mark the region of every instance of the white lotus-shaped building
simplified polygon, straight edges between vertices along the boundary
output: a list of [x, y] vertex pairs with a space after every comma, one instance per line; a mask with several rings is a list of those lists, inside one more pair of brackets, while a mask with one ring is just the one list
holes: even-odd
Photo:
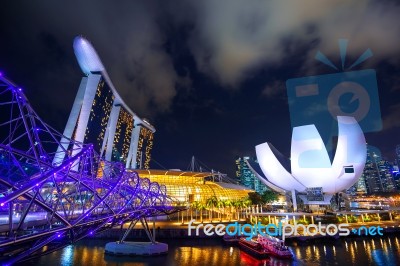
[[319, 133], [314, 125], [307, 125], [293, 128], [291, 148], [291, 156], [290, 160], [284, 157], [268, 142], [256, 146], [256, 153], [259, 164], [267, 180], [262, 180], [264, 183], [272, 187], [277, 187], [287, 191], [293, 191], [304, 192], [312, 188], [322, 188], [324, 194], [330, 195], [348, 188], [352, 186], [360, 177], [364, 168], [367, 154], [365, 137], [358, 123], [353, 117], [343, 116], [338, 116], [338, 138], [336, 151], [332, 164], [327, 151]]

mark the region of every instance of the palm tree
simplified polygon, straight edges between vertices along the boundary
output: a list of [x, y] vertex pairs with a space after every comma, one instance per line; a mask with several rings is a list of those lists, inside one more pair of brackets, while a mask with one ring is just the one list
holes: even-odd
[[211, 197], [206, 200], [206, 206], [208, 209], [211, 208], [210, 215], [209, 214], [210, 220], [211, 223], [212, 221], [212, 214], [213, 210], [216, 205], [218, 201], [218, 199], [214, 196]]
[[244, 197], [246, 198], [242, 198], [241, 201], [241, 210], [242, 212], [244, 207], [246, 211], [246, 216], [247, 214], [247, 207], [251, 205], [252, 203], [251, 199], [248, 197]]
[[[224, 209], [224, 213], [225, 217], [227, 217], [226, 209], [227, 207], [229, 211], [228, 214], [232, 213], [231, 212], [231, 208], [233, 205], [232, 201], [231, 201], [228, 199], [223, 201]], [[231, 218], [229, 218], [229, 221], [231, 221]]]
[[202, 224], [203, 222], [203, 211], [206, 207], [204, 203], [202, 202], [198, 202], [198, 203], [197, 207], [200, 212], [200, 218]]
[[244, 203], [245, 207], [247, 207], [252, 205], [252, 202], [250, 198], [246, 197], [245, 199], [244, 197]]
[[238, 207], [240, 208], [239, 217], [239, 221], [241, 217], [240, 218], [240, 214], [243, 214], [243, 208], [247, 207], [246, 206], [246, 203], [244, 198], [240, 199], [238, 202]]
[[[195, 209], [196, 213], [196, 217], [197, 217], [197, 213], [200, 202], [196, 201], [195, 201], [191, 203], [191, 209]], [[193, 217], [190, 218], [193, 219]]]
[[218, 216], [220, 220], [221, 223], [222, 221], [221, 207], [222, 209], [224, 206], [224, 201], [222, 200], [217, 200], [216, 206], [218, 207], [219, 213], [218, 211]]
[[241, 200], [239, 199], [237, 199], [233, 201], [232, 204], [233, 205], [235, 209], [236, 219], [239, 220], [240, 218], [240, 212], [238, 210], [241, 206]]
[[195, 209], [196, 213], [196, 218], [198, 213], [199, 211], [200, 213], [200, 219], [202, 223], [203, 221], [203, 211], [206, 207], [204, 203], [200, 201], [194, 201], [191, 205], [191, 207]]

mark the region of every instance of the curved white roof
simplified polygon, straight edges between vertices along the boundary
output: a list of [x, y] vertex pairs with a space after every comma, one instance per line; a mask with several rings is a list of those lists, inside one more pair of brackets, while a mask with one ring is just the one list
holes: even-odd
[[[271, 149], [270, 144], [266, 143], [256, 146], [257, 157], [261, 168], [268, 180], [275, 185], [287, 190], [305, 191], [307, 188], [322, 187], [325, 193], [332, 194], [341, 191], [350, 187], [356, 182], [361, 175], [365, 165], [367, 152], [365, 137], [360, 127], [355, 118], [346, 116], [338, 116], [338, 142], [334, 159], [331, 163], [324, 144], [317, 130], [314, 125], [309, 125], [293, 128], [291, 151], [291, 174], [280, 163]], [[354, 171], [345, 171], [345, 168], [352, 168]]]
[[84, 38], [79, 36], [74, 39], [73, 46], [76, 57], [79, 64], [83, 72], [87, 75], [88, 75], [94, 72], [101, 72], [105, 71], [105, 69], [97, 53], [94, 48], [88, 40]]
[[[285, 190], [276, 185], [272, 183], [266, 178], [259, 173], [250, 162], [251, 161], [246, 160], [245, 161], [249, 168], [252, 172], [255, 175], [267, 186], [275, 191], [279, 192], [280, 193], [285, 193]], [[257, 164], [259, 167], [258, 163]]]
[[78, 62], [83, 72], [87, 75], [93, 73], [100, 72], [108, 85], [111, 89], [115, 98], [114, 105], [120, 104], [134, 117], [135, 125], [141, 124], [153, 132], [157, 130], [148, 122], [142, 119], [134, 113], [122, 99], [118, 93], [110, 79], [106, 70], [101, 60], [96, 51], [90, 42], [85, 38], [81, 36], [76, 36], [73, 43], [74, 52], [76, 56]]

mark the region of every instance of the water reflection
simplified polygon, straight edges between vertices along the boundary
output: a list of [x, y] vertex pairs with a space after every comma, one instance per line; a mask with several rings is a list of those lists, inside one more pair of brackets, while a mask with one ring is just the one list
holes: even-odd
[[73, 265], [73, 259], [74, 247], [71, 245], [70, 245], [66, 247], [62, 250], [61, 259], [61, 264], [65, 266]]
[[206, 247], [176, 247], [174, 250], [174, 261], [180, 264], [185, 265], [229, 265], [233, 261], [240, 261], [239, 255], [238, 251], [234, 252], [233, 246], [232, 249], [228, 247], [227, 249], [215, 247], [214, 246]]
[[23, 266], [32, 265], [47, 266], [51, 264], [67, 266], [72, 265], [96, 265], [141, 266], [147, 266], [204, 265], [208, 266], [217, 265], [242, 266], [246, 265], [263, 266], [271, 265], [275, 266], [298, 265], [318, 265], [322, 264], [343, 265], [383, 265], [387, 266], [396, 265], [400, 265], [400, 245], [398, 236], [389, 236], [375, 239], [367, 238], [360, 238], [322, 242], [310, 244], [301, 243], [297, 245], [295, 244], [291, 247], [296, 258], [292, 261], [272, 258], [265, 260], [257, 260], [235, 247], [226, 246], [219, 240], [175, 240], [163, 241], [169, 243], [169, 255], [158, 257], [117, 257], [104, 254], [104, 247], [107, 241], [87, 240], [35, 260], [22, 264]]

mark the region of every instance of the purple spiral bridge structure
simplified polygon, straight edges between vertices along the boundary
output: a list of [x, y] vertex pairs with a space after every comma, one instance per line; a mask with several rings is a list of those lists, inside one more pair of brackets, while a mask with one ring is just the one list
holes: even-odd
[[[167, 195], [165, 186], [140, 178], [137, 173], [129, 171], [120, 163], [112, 163], [100, 158], [93, 149], [91, 144], [82, 144], [68, 139], [48, 125], [36, 114], [22, 90], [5, 78], [0, 76], [0, 263], [11, 264], [46, 254], [52, 252], [86, 237], [127, 222], [143, 221], [147, 217], [169, 214], [178, 211], [173, 202]], [[53, 165], [53, 159], [57, 154], [57, 147], [67, 147], [60, 152], [66, 155], [63, 161]], [[60, 140], [68, 142], [60, 144]]]

